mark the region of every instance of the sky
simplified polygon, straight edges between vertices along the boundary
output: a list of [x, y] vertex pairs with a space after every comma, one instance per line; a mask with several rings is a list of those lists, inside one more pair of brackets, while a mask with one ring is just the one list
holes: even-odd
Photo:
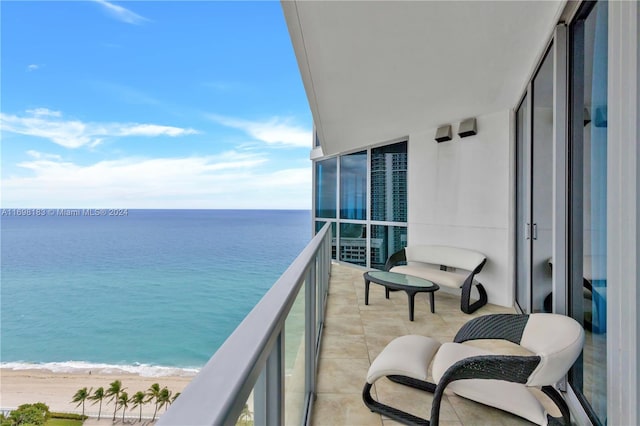
[[312, 120], [280, 2], [164, 1], [111, 2], [104, 0], [58, 2], [4, 1], [0, 4], [1, 44], [0, 56], [1, 204], [3, 208], [114, 208], [309, 209], [311, 205], [311, 161]]

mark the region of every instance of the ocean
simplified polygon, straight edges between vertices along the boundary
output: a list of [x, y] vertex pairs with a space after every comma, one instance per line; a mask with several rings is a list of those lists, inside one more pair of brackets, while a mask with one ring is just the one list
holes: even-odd
[[61, 372], [78, 370], [125, 371], [151, 376], [190, 374], [202, 367], [312, 238], [311, 213], [307, 211], [261, 210], [123, 210], [119, 216], [108, 216], [109, 211], [45, 210], [45, 216], [1, 216], [0, 349], [0, 368], [43, 368]]

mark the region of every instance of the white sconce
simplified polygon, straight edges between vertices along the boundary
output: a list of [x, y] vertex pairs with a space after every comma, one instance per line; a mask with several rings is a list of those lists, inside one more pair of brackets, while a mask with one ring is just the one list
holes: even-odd
[[439, 127], [436, 132], [435, 139], [438, 143], [449, 141], [452, 139], [452, 132], [451, 125], [445, 125], [440, 127]]
[[462, 138], [475, 135], [477, 134], [476, 119], [474, 118], [468, 118], [470, 119], [463, 120], [460, 124], [458, 132], [458, 135]]

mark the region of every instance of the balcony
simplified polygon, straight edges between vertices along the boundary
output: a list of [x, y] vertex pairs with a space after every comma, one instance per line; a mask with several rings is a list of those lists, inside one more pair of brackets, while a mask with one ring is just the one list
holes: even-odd
[[[451, 341], [459, 327], [475, 316], [497, 313], [513, 313], [514, 309], [487, 304], [471, 316], [460, 312], [460, 296], [439, 291], [436, 296], [436, 313], [431, 313], [424, 293], [416, 295], [415, 320], [409, 322], [407, 300], [403, 293], [392, 293], [389, 300], [385, 299], [383, 287], [372, 285], [368, 306], [364, 304], [363, 268], [346, 264], [330, 263], [331, 241], [330, 225], [326, 224], [210, 360], [166, 413], [160, 418], [158, 425], [196, 424], [200, 425], [235, 424], [247, 405], [256, 424], [373, 425], [387, 425], [393, 422], [369, 411], [362, 401], [361, 393], [370, 363], [393, 338], [407, 334], [423, 334], [443, 341]], [[450, 394], [444, 396], [440, 424], [453, 425], [488, 424], [530, 424], [525, 420]], [[430, 418], [431, 395], [382, 380], [376, 383], [373, 391], [378, 399], [423, 418]], [[486, 340], [474, 343], [496, 352], [523, 354], [521, 347], [506, 342]], [[538, 397], [552, 415], [559, 415], [554, 405], [541, 392]]]
[[[435, 315], [430, 312], [426, 293], [416, 295], [415, 319], [412, 323], [408, 318], [407, 298], [403, 292], [392, 293], [389, 300], [385, 299], [383, 287], [372, 284], [368, 306], [364, 305], [363, 269], [343, 264], [332, 264], [331, 274], [322, 342], [320, 350], [316, 400], [314, 404], [311, 425], [385, 425], [398, 424], [369, 411], [362, 402], [362, 390], [370, 363], [393, 338], [407, 334], [418, 334], [434, 337], [441, 341], [451, 341], [459, 327], [473, 317], [494, 313], [513, 313], [514, 309], [488, 304], [472, 315], [461, 313], [459, 296], [438, 291], [436, 297]], [[504, 412], [449, 394], [443, 400], [440, 425], [449, 425], [493, 424], [498, 425], [531, 425], [528, 421]], [[375, 395], [386, 403], [424, 418], [430, 418], [431, 394], [411, 389], [382, 379], [375, 386]], [[482, 346], [507, 353], [515, 353], [518, 349], [509, 343], [485, 341]], [[548, 410], [555, 415], [553, 405], [549, 403]]]

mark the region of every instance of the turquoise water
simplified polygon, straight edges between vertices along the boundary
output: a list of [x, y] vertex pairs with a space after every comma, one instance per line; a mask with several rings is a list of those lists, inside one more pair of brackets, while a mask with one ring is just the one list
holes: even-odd
[[309, 211], [201, 210], [129, 210], [127, 216], [111, 217], [64, 217], [55, 215], [43, 217], [2, 217], [0, 310], [1, 314], [1, 366], [7, 368], [39, 367], [59, 371], [78, 369], [125, 370], [149, 375], [172, 374], [192, 371], [203, 365], [296, 257], [311, 238], [311, 216]]

